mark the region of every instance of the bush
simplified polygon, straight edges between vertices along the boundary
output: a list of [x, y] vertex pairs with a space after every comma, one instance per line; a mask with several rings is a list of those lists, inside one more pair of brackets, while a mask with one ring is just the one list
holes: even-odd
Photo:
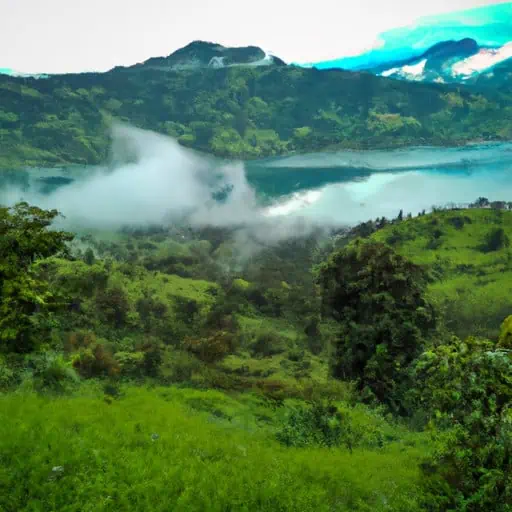
[[72, 356], [72, 365], [79, 374], [86, 378], [99, 377], [104, 377], [108, 376], [113, 377], [118, 376], [120, 372], [120, 368], [119, 363], [115, 360], [110, 352], [100, 343], [96, 343], [89, 347], [82, 348]]
[[114, 356], [114, 358], [117, 363], [119, 367], [120, 373], [125, 376], [141, 376], [143, 373], [144, 365], [145, 353], [141, 351], [137, 352], [117, 352]]
[[425, 484], [428, 491], [428, 511], [458, 510], [475, 511], [488, 510], [507, 512], [512, 509], [512, 385], [512, 356], [510, 351], [499, 348], [491, 341], [472, 338], [462, 341], [456, 337], [446, 342], [425, 352], [415, 363], [413, 378], [417, 385], [408, 393], [413, 407], [425, 411], [425, 418], [441, 430], [450, 429], [441, 436], [436, 451], [424, 467]]
[[471, 218], [467, 216], [457, 215], [459, 216], [454, 216], [447, 219], [447, 222], [451, 224], [455, 229], [460, 230], [464, 227], [465, 224], [471, 224], [472, 222]]
[[14, 370], [8, 366], [5, 360], [0, 356], [0, 390], [4, 390], [9, 388], [14, 384], [16, 379]]
[[487, 234], [481, 247], [481, 252], [493, 252], [510, 246], [510, 241], [503, 228], [495, 228]]
[[197, 358], [206, 363], [214, 363], [220, 361], [229, 354], [234, 352], [236, 347], [236, 338], [232, 333], [225, 331], [220, 331], [206, 337], [196, 338], [187, 337], [183, 343], [183, 347], [188, 351], [196, 355]]
[[383, 430], [371, 424], [371, 420], [367, 417], [361, 424], [357, 424], [349, 410], [341, 412], [335, 405], [321, 402], [316, 402], [309, 406], [294, 407], [276, 434], [278, 441], [288, 446], [300, 447], [311, 446], [320, 446], [331, 447], [344, 445], [351, 452], [355, 447], [363, 445], [367, 447], [377, 448], [384, 446], [385, 436]]
[[512, 315], [506, 318], [502, 324], [500, 332], [498, 347], [510, 350], [512, 350]]
[[195, 356], [188, 352], [168, 348], [164, 353], [162, 358], [162, 362], [158, 370], [158, 379], [166, 384], [190, 382], [195, 374], [201, 371], [204, 365]]
[[251, 347], [252, 354], [258, 356], [268, 357], [285, 352], [288, 347], [288, 340], [271, 331], [264, 331], [266, 332], [259, 333], [256, 338]]
[[117, 328], [121, 328], [125, 326], [129, 310], [129, 304], [127, 296], [125, 292], [122, 288], [116, 286], [101, 292], [97, 295], [96, 300], [97, 308], [107, 321], [113, 324]]
[[47, 351], [39, 354], [34, 354], [27, 357], [27, 365], [33, 380], [34, 388], [40, 391], [44, 390], [59, 391], [64, 391], [67, 385], [77, 383], [79, 379], [75, 371], [62, 355], [51, 351]]

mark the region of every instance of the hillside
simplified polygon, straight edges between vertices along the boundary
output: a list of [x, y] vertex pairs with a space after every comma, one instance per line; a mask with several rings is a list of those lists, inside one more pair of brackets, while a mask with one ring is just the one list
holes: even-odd
[[234, 266], [237, 242], [231, 230], [209, 228], [193, 230], [176, 227], [126, 228], [120, 231], [72, 234], [48, 228], [58, 213], [23, 204], [0, 210], [0, 432], [0, 509], [7, 512], [41, 510], [221, 510], [382, 512], [510, 510], [511, 498], [512, 317], [510, 313], [512, 211], [485, 209], [443, 211], [408, 219], [369, 221], [346, 236], [331, 238], [319, 233], [269, 246]]
[[510, 93], [478, 93], [436, 84], [413, 84], [357, 72], [305, 69], [285, 65], [277, 59], [265, 65], [250, 65], [262, 55], [257, 49], [244, 50], [249, 54], [233, 55], [220, 67], [209, 65], [219, 51], [216, 45], [197, 48], [197, 42], [186, 55], [198, 55], [200, 65], [192, 69], [182, 66], [181, 50], [166, 58], [149, 61], [129, 68], [116, 68], [108, 72], [50, 76], [45, 79], [23, 78], [0, 75], [0, 168], [64, 164], [68, 163], [95, 164], [107, 158], [109, 143], [109, 123], [114, 118], [178, 138], [183, 145], [224, 157], [237, 158], [256, 158], [298, 151], [315, 151], [332, 148], [386, 148], [421, 144], [453, 145], [482, 140], [507, 140], [511, 138], [512, 101]]
[[[442, 211], [419, 217], [388, 226], [372, 235], [374, 239], [390, 244], [397, 252], [419, 264], [426, 265], [431, 269], [434, 280], [429, 289], [445, 311], [447, 326], [461, 336], [473, 334], [494, 337], [498, 336], [500, 323], [511, 311], [510, 298], [512, 294], [512, 252], [509, 242], [512, 238], [512, 212], [489, 209], [469, 209], [465, 210]], [[496, 247], [488, 247], [492, 235], [498, 240]], [[504, 238], [500, 244], [499, 230], [503, 230]]]

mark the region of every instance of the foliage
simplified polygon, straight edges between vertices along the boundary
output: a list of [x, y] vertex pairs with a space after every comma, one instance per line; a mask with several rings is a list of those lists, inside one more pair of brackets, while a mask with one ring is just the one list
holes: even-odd
[[197, 358], [206, 363], [213, 363], [219, 361], [235, 350], [235, 339], [232, 333], [225, 331], [217, 331], [206, 337], [196, 338], [186, 338], [183, 343], [184, 348], [190, 352], [196, 355]]
[[[32, 281], [25, 285], [30, 293], [48, 292], [48, 307], [30, 316], [33, 341], [28, 355], [13, 352], [10, 344], [0, 360], [0, 509], [191, 510], [418, 510], [420, 501], [426, 510], [508, 510], [511, 493], [511, 316], [496, 328], [492, 342], [478, 337], [456, 338], [445, 332], [441, 319], [451, 326], [478, 315], [491, 323], [510, 314], [510, 251], [506, 246], [484, 253], [480, 244], [499, 228], [507, 238], [512, 236], [508, 212], [489, 209], [439, 212], [412, 219], [401, 211], [396, 219], [370, 221], [323, 243], [316, 235], [266, 248], [235, 270], [225, 271], [234, 247], [228, 230], [186, 230], [180, 226], [124, 229], [121, 233], [82, 234], [81, 245], [65, 250], [69, 235], [41, 227], [40, 232], [18, 218], [19, 230], [11, 220], [15, 210], [2, 210], [11, 241], [0, 254], [0, 263], [15, 275], [9, 263], [18, 261]], [[321, 265], [311, 272], [333, 247], [340, 247]], [[390, 407], [361, 404], [376, 398]], [[323, 111], [322, 122], [337, 122], [335, 117]], [[450, 301], [453, 288], [465, 302]], [[61, 399], [35, 398], [33, 391]], [[302, 130], [294, 135], [308, 139], [312, 133]], [[434, 433], [412, 432], [406, 425]], [[350, 242], [358, 234], [370, 240]], [[150, 383], [150, 391], [132, 385]]]
[[483, 252], [488, 252], [497, 251], [510, 246], [510, 241], [503, 228], [499, 227], [500, 228], [495, 228], [487, 234], [482, 248]]
[[33, 349], [37, 342], [47, 329], [48, 314], [57, 304], [56, 299], [46, 282], [37, 278], [33, 271], [33, 264], [37, 259], [44, 258], [66, 251], [66, 243], [74, 239], [72, 234], [61, 231], [48, 229], [58, 214], [57, 210], [46, 211], [23, 202], [11, 208], [0, 207], [0, 351], [28, 352]]
[[353, 445], [353, 434], [350, 425], [346, 425], [346, 419], [335, 406], [331, 404], [327, 405], [318, 402], [309, 407], [303, 407], [294, 409], [289, 415], [286, 422], [283, 426], [276, 434], [278, 440], [287, 446], [301, 446], [316, 445], [329, 447], [340, 445], [343, 441], [351, 452]]
[[512, 315], [506, 318], [502, 324], [499, 338], [498, 347], [503, 348], [508, 350], [512, 350]]
[[172, 69], [167, 65], [143, 65], [129, 68], [117, 68], [105, 73], [88, 73], [51, 76], [45, 80], [0, 76], [0, 95], [3, 101], [0, 116], [0, 168], [51, 165], [66, 163], [95, 164], [106, 158], [109, 144], [108, 127], [112, 119], [118, 119], [177, 138], [181, 144], [224, 157], [239, 158], [257, 158], [298, 151], [315, 151], [335, 147], [360, 149], [425, 144], [452, 145], [480, 139], [504, 140], [510, 137], [510, 94], [475, 93], [468, 89], [460, 89], [456, 92], [443, 85], [411, 83], [349, 71], [307, 69], [290, 66], [240, 66], [217, 69]]
[[422, 268], [395, 253], [391, 248], [377, 242], [356, 240], [353, 244], [333, 254], [326, 263], [321, 266], [319, 279], [323, 287], [325, 312], [335, 318], [339, 324], [339, 338], [335, 346], [332, 367], [333, 374], [340, 379], [357, 379], [361, 390], [368, 388], [380, 401], [388, 403], [394, 410], [399, 410], [400, 388], [404, 381], [408, 367], [420, 351], [426, 337], [435, 327], [434, 309], [425, 296], [427, 281], [426, 275]]
[[[484, 207], [477, 208], [475, 203], [474, 209], [438, 211], [396, 224], [386, 226], [371, 235], [373, 240], [385, 242], [392, 232], [398, 232], [401, 240], [393, 245], [393, 249], [403, 256], [422, 266], [427, 266], [434, 280], [429, 284], [428, 290], [430, 297], [438, 306], [439, 312], [443, 314], [446, 327], [462, 339], [474, 335], [495, 340], [499, 335], [499, 329], [504, 317], [510, 314], [510, 297], [512, 293], [512, 252], [506, 246], [494, 251], [482, 251], [482, 243], [498, 230], [502, 229], [507, 238], [512, 237], [512, 211], [497, 211]], [[441, 247], [437, 249], [427, 248], [438, 232], [440, 232]], [[476, 202], [484, 206], [489, 203], [484, 197]]]
[[487, 510], [506, 511], [512, 507], [512, 358], [510, 351], [496, 347], [493, 342], [472, 338], [463, 342], [456, 337], [448, 342], [432, 348], [424, 353], [414, 365], [413, 376], [416, 387], [411, 393], [414, 406], [423, 408], [434, 424], [441, 428], [452, 428], [445, 436], [431, 460], [425, 465], [430, 509], [439, 511], [450, 509], [473, 511]]
[[27, 357], [26, 366], [29, 371], [36, 390], [64, 391], [67, 384], [76, 384], [79, 380], [77, 375], [68, 361], [66, 361], [62, 354], [49, 351], [43, 351], [45, 352], [33, 354]]
[[286, 338], [284, 338], [277, 333], [270, 331], [263, 331], [258, 333], [254, 342], [252, 343], [251, 348], [252, 352], [256, 355], [267, 357], [286, 351], [288, 344]]
[[72, 356], [72, 366], [84, 377], [92, 377], [107, 376], [114, 377], [120, 374], [120, 365], [119, 361], [115, 359], [109, 350], [100, 342], [95, 342], [92, 346], [83, 347]]

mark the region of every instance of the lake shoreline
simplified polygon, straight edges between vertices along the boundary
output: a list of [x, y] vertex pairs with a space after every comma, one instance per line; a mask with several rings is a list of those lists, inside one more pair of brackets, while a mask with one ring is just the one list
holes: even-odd
[[[491, 140], [475, 139], [457, 143], [451, 140], [449, 144], [433, 143], [413, 145], [399, 143], [392, 145], [387, 144], [375, 145], [365, 148], [360, 145], [346, 146], [342, 145], [328, 146], [322, 149], [307, 151], [295, 150], [278, 154], [260, 157], [232, 157], [210, 153], [178, 143], [185, 149], [193, 152], [205, 158], [214, 158], [222, 162], [237, 162], [250, 163], [259, 162], [264, 163], [284, 158], [323, 154], [334, 154], [342, 152], [351, 152], [361, 154], [369, 154], [377, 152], [388, 152], [411, 151], [421, 149], [427, 150], [460, 149], [478, 146], [497, 146], [505, 144], [512, 144], [512, 140]], [[37, 168], [44, 169], [79, 168], [94, 167], [108, 165], [108, 162], [80, 162], [72, 161], [50, 162], [44, 160], [38, 161], [31, 161], [31, 165], [15, 164], [4, 165], [0, 159], [0, 173], [18, 171], [29, 171]]]

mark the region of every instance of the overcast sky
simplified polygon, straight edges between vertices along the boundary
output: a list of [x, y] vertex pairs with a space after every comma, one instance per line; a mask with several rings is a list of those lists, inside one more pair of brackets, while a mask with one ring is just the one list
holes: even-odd
[[26, 72], [76, 72], [88, 70], [106, 70], [118, 65], [127, 65], [142, 61], [150, 57], [166, 55], [194, 40], [200, 39], [233, 46], [256, 45], [274, 53], [287, 61], [308, 62], [356, 54], [371, 46], [381, 31], [410, 24], [418, 17], [503, 2], [490, 0], [260, 0], [90, 0], [0, 0], [0, 66]]

